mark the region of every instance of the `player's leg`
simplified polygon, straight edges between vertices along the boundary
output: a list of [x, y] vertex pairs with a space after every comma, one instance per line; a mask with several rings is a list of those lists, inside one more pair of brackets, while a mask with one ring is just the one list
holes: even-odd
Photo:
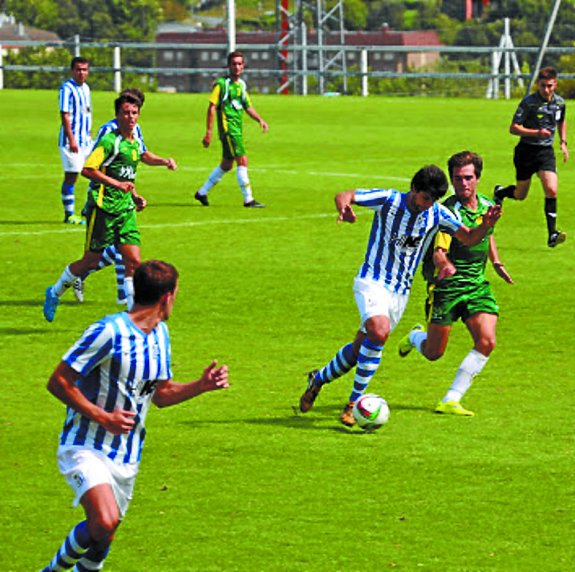
[[326, 384], [344, 375], [352, 369], [357, 364], [357, 352], [352, 342], [342, 347], [336, 354], [325, 366], [318, 370], [313, 370], [308, 373], [308, 385], [304, 393], [300, 399], [300, 411], [305, 412], [311, 409], [322, 387]]
[[255, 200], [253, 196], [248, 174], [248, 160], [247, 155], [243, 154], [236, 157], [237, 168], [236, 175], [239, 186], [243, 196], [244, 206], [250, 208], [261, 208], [266, 206]]
[[458, 368], [455, 378], [446, 394], [436, 408], [436, 412], [453, 414], [463, 416], [474, 416], [473, 412], [462, 407], [460, 402], [471, 386], [475, 377], [483, 370], [496, 343], [496, 334], [497, 314], [480, 312], [469, 317], [465, 323], [474, 341], [474, 347], [465, 357]]
[[557, 203], [558, 177], [556, 171], [550, 171], [542, 170], [537, 173], [541, 181], [545, 196], [544, 205], [544, 210], [548, 234], [548, 246], [554, 247], [565, 241], [567, 235], [563, 232], [558, 230], [556, 225], [557, 217]]
[[133, 244], [122, 244], [118, 246], [122, 256], [125, 269], [124, 287], [126, 296], [126, 302], [128, 310], [129, 310], [133, 307], [134, 299], [133, 275], [137, 266], [140, 264], [140, 246]]
[[76, 525], [70, 532], [52, 559], [49, 565], [43, 568], [41, 572], [55, 572], [57, 571], [71, 569], [82, 556], [90, 549], [92, 542], [87, 526], [87, 521], [84, 520]]
[[210, 174], [208, 178], [196, 193], [195, 192], [194, 198], [204, 206], [209, 206], [208, 198], [207, 197], [208, 193], [222, 178], [226, 173], [232, 169], [234, 161], [234, 152], [232, 143], [226, 135], [225, 137], [221, 138], [222, 150], [222, 158], [221, 162]]
[[435, 361], [441, 358], [444, 354], [448, 344], [451, 328], [451, 324], [446, 325], [433, 323], [428, 323], [427, 331], [416, 331], [412, 330], [409, 335], [416, 350], [427, 359], [430, 361]]

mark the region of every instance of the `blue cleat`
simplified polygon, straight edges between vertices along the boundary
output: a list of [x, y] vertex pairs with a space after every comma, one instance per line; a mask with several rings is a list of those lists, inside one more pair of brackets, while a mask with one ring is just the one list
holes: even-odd
[[45, 299], [43, 309], [45, 319], [49, 322], [53, 322], [55, 316], [56, 310], [60, 301], [58, 296], [53, 292], [53, 289], [50, 285], [46, 290], [45, 295]]

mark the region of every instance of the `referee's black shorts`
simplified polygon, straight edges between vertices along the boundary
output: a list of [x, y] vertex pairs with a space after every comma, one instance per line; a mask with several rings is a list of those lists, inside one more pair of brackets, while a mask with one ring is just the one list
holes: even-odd
[[516, 180], [520, 181], [529, 180], [535, 174], [540, 171], [545, 171], [556, 172], [556, 159], [554, 150], [552, 146], [533, 145], [524, 143], [520, 143], [515, 147], [514, 156], [514, 163], [516, 171]]

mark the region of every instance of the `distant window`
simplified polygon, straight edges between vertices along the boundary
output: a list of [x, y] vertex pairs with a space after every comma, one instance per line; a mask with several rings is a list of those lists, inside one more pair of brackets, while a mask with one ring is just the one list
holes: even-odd
[[354, 61], [356, 58], [356, 53], [354, 52], [349, 52], [348, 51], [347, 56], [348, 61]]
[[374, 59], [379, 61], [380, 59], [381, 61], [381, 53], [379, 52], [375, 52], [373, 55]]
[[387, 61], [392, 61], [396, 58], [394, 58], [394, 54], [388, 52], [384, 54], [384, 60]]
[[203, 62], [205, 62], [209, 60], [209, 53], [205, 51], [202, 51], [200, 54], [200, 60]]
[[174, 52], [170, 50], [165, 50], [163, 53], [163, 57], [164, 61], [168, 62], [172, 62], [174, 59]]
[[180, 50], [176, 52], [176, 58], [178, 62], [180, 62], [184, 61], [185, 57], [185, 52]]
[[221, 56], [219, 52], [212, 52], [211, 57], [212, 61], [219, 61], [221, 58]]
[[269, 52], [262, 52], [261, 57], [262, 60], [269, 60], [270, 56]]
[[258, 52], [253, 52], [249, 58], [250, 59], [254, 61], [259, 60], [260, 58], [260, 54]]

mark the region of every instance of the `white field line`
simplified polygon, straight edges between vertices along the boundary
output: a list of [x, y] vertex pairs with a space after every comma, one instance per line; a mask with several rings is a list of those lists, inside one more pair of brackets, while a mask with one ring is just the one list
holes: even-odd
[[[139, 228], [144, 229], [186, 228], [216, 225], [245, 224], [293, 221], [324, 218], [333, 218], [335, 222], [337, 215], [337, 211], [330, 213], [318, 213], [306, 215], [294, 216], [268, 217], [236, 219], [225, 219], [205, 221], [193, 221], [176, 223], [138, 224]], [[84, 228], [80, 227], [69, 227], [60, 229], [53, 229], [38, 231], [12, 231], [0, 232], [0, 237], [15, 236], [44, 236], [60, 234], [77, 234]]]

